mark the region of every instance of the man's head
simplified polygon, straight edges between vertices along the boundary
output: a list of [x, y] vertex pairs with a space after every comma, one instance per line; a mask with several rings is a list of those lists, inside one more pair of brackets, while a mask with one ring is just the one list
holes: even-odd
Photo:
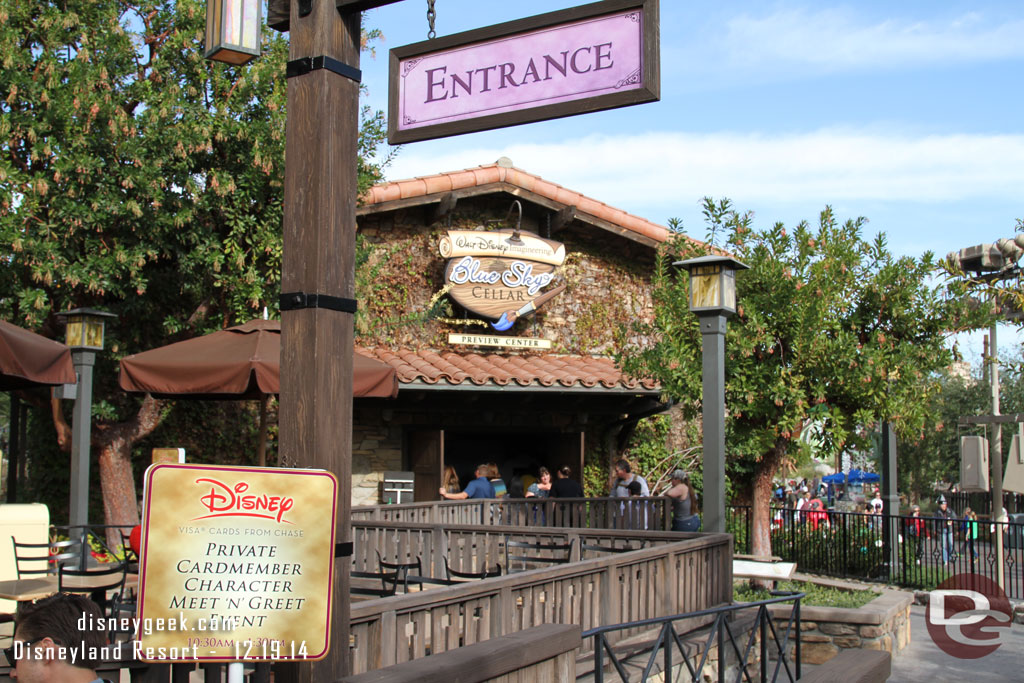
[[475, 474], [476, 477], [488, 477], [490, 470], [490, 464], [481, 464], [476, 467]]
[[615, 472], [618, 477], [623, 479], [628, 477], [631, 472], [631, 467], [628, 461], [624, 459], [620, 459], [614, 464]]
[[[96, 677], [92, 670], [97, 663], [89, 656], [107, 644], [107, 633], [94, 627], [104, 617], [96, 603], [82, 596], [64, 593], [58, 594], [20, 607], [15, 626], [13, 649], [21, 655], [15, 662], [14, 676], [20, 683], [37, 683], [91, 681]], [[75, 649], [72, 659], [71, 648]]]

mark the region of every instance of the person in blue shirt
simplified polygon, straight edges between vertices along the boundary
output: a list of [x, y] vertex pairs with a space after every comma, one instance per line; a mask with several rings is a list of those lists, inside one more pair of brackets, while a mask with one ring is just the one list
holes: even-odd
[[488, 479], [489, 466], [485, 464], [476, 466], [475, 474], [476, 478], [468, 484], [463, 492], [455, 493], [449, 493], [443, 488], [439, 489], [440, 494], [444, 499], [451, 500], [456, 500], [480, 498], [496, 498], [494, 487]]

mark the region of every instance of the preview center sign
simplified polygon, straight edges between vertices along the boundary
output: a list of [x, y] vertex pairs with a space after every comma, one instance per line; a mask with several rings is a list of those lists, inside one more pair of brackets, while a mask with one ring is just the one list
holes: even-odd
[[523, 19], [398, 48], [391, 51], [389, 89], [389, 143], [395, 144], [448, 136], [659, 100], [660, 89], [658, 0], [607, 0], [597, 3]]
[[215, 662], [245, 661], [296, 661], [321, 659], [328, 654], [332, 575], [334, 562], [337, 480], [327, 471], [194, 465], [159, 464], [147, 469], [139, 605], [141, 652], [147, 661], [188, 660]]

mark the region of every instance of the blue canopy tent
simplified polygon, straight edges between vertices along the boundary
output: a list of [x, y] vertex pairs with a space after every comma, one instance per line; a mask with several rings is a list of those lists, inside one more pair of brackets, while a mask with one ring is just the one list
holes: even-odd
[[853, 469], [848, 474], [847, 478], [849, 483], [872, 483], [880, 481], [880, 477], [877, 473], [867, 472], [857, 469]]
[[841, 484], [845, 483], [846, 479], [846, 475], [842, 472], [838, 472], [833, 474], [827, 475], [822, 478], [822, 482], [828, 484]]

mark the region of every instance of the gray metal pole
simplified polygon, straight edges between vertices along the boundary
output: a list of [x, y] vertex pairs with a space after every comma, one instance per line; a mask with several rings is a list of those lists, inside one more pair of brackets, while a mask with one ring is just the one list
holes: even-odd
[[[1003, 506], [1003, 478], [1001, 428], [1001, 424], [997, 421], [993, 426], [993, 437], [990, 447], [990, 459], [992, 502], [992, 520], [996, 522], [1000, 518]], [[990, 369], [990, 381], [992, 396], [992, 415], [997, 416], [1001, 414], [997, 342], [997, 324], [993, 323], [990, 330], [990, 353], [989, 357]], [[994, 545], [996, 557], [996, 580], [1000, 588], [1005, 588], [1004, 567], [1004, 548], [1002, 527], [997, 526], [994, 541]]]
[[725, 412], [724, 393], [725, 373], [724, 369], [725, 351], [726, 317], [722, 315], [708, 315], [699, 318], [702, 341], [702, 400], [704, 519], [702, 527], [704, 531], [725, 533], [725, 437], [724, 428]]
[[88, 517], [91, 423], [92, 378], [96, 352], [90, 349], [72, 349], [72, 359], [77, 377], [76, 396], [73, 413], [71, 455], [71, 468], [69, 524], [72, 528], [69, 536], [73, 538], [80, 537], [83, 542], [81, 567], [83, 570], [87, 554], [84, 545], [86, 540]]
[[9, 504], [17, 502], [17, 489], [21, 468], [21, 455], [22, 445], [20, 441], [20, 432], [21, 402], [13, 391], [8, 394], [10, 403], [9, 414], [9, 424], [7, 453], [8, 459], [7, 494], [6, 502]]
[[887, 421], [882, 423], [881, 443], [882, 485], [883, 514], [885, 554], [889, 567], [889, 579], [893, 581], [900, 571], [899, 542], [899, 505], [898, 486], [897, 439], [891, 424]]

